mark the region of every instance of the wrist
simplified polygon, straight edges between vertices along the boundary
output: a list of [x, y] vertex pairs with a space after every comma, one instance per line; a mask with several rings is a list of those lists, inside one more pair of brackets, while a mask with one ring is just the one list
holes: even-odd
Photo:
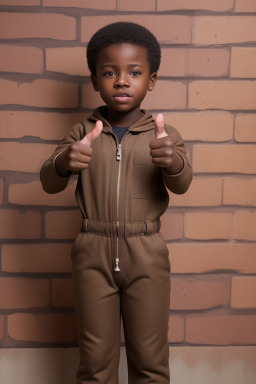
[[54, 162], [55, 169], [59, 176], [63, 177], [64, 178], [70, 177], [72, 173], [72, 171], [68, 170], [65, 166], [64, 156], [63, 155], [65, 151], [61, 152], [55, 157]]
[[174, 151], [173, 157], [173, 161], [171, 166], [169, 167], [165, 167], [166, 172], [170, 175], [174, 175], [179, 174], [182, 170], [184, 166], [184, 162], [182, 157], [176, 152]]

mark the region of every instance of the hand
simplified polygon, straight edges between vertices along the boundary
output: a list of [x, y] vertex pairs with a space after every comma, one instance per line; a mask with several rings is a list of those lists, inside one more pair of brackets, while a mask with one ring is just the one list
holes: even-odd
[[155, 121], [155, 139], [151, 140], [149, 145], [151, 149], [150, 153], [152, 157], [152, 162], [157, 166], [165, 168], [169, 174], [178, 174], [182, 170], [183, 166], [183, 161], [181, 157], [175, 152], [172, 141], [170, 137], [165, 130], [164, 125], [164, 119], [162, 114], [157, 114]]
[[55, 162], [56, 169], [59, 174], [64, 177], [68, 176], [70, 172], [77, 172], [88, 168], [88, 165], [91, 160], [92, 151], [91, 144], [100, 134], [102, 132], [103, 126], [102, 121], [98, 120], [94, 128], [86, 135], [85, 135], [83, 139], [72, 144], [56, 158], [56, 164]]

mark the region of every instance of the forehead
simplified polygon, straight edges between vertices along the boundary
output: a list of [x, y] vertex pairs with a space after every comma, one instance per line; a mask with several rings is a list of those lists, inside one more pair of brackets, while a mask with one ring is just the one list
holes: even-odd
[[139, 64], [145, 66], [149, 66], [149, 64], [147, 56], [147, 52], [146, 48], [136, 45], [128, 43], [122, 43], [118, 44], [115, 44], [108, 46], [99, 52], [98, 61], [97, 65], [105, 65], [106, 63], [113, 64], [121, 63], [124, 64]]

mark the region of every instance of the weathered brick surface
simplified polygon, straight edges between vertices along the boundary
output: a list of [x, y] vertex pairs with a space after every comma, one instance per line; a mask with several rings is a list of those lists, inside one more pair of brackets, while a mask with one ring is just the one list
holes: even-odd
[[234, 215], [234, 235], [235, 239], [240, 240], [256, 241], [256, 211], [236, 211]]
[[256, 12], [256, 5], [254, 0], [236, 0], [235, 3], [235, 11], [238, 12]]
[[[231, 53], [231, 57], [230, 76], [234, 78], [255, 78], [256, 76], [256, 48], [242, 47], [244, 48], [237, 47], [233, 47]], [[245, 61], [247, 63], [246, 68], [244, 65]]]
[[47, 239], [74, 239], [80, 231], [81, 223], [81, 213], [77, 210], [72, 210], [70, 211], [50, 211], [46, 213], [45, 218], [45, 234]]
[[72, 286], [72, 280], [69, 278], [60, 278], [56, 279], [53, 279], [52, 284], [52, 305], [55, 307], [63, 307], [61, 308], [68, 307], [73, 307], [74, 305], [73, 293]]
[[156, 8], [160, 11], [171, 10], [209, 10], [219, 12], [228, 11], [226, 10], [231, 10], [233, 6], [233, 0], [214, 0], [216, 1], [208, 0], [173, 0], [171, 1], [167, 0], [159, 0], [157, 1], [158, 7]]
[[251, 42], [255, 42], [256, 38], [256, 18], [253, 16], [218, 16], [220, 17], [212, 16], [200, 16], [195, 18], [194, 28], [193, 43], [196, 45], [210, 45], [240, 43]]
[[208, 49], [202, 48], [198, 49], [180, 48], [164, 48], [162, 51], [162, 63], [160, 67], [159, 74], [161, 76], [184, 77], [188, 76], [193, 77], [195, 76], [200, 77], [220, 77], [228, 75], [229, 61], [229, 49]]
[[236, 116], [235, 123], [235, 140], [239, 142], [256, 142], [256, 132], [255, 128], [256, 120], [256, 115], [254, 114], [239, 114]]
[[180, 310], [203, 309], [219, 307], [226, 307], [229, 305], [230, 295], [230, 283], [229, 279], [225, 278], [221, 279], [213, 278], [209, 278], [207, 275], [207, 278], [201, 279], [187, 279], [173, 278], [171, 282], [171, 292], [170, 307], [171, 309]]
[[16, 313], [8, 316], [8, 335], [13, 339], [19, 341], [48, 342], [52, 343], [67, 342], [74, 342], [76, 338], [76, 331], [74, 315], [69, 313], [61, 314], [56, 313], [50, 314], [38, 314], [36, 315], [32, 314]]
[[136, 0], [128, 0], [130, 1], [124, 0], [119, 0], [117, 9], [121, 11], [146, 11], [155, 11], [155, 0], [142, 0], [138, 1]]
[[3, 200], [3, 179], [0, 179], [0, 204], [2, 204]]
[[182, 44], [188, 44], [191, 42], [192, 20], [189, 16], [177, 15], [142, 15], [126, 14], [128, 15], [109, 16], [111, 15], [100, 16], [82, 17], [81, 26], [81, 34], [83, 42], [87, 42], [98, 29], [108, 24], [119, 21], [126, 21], [140, 24], [151, 30], [153, 33], [161, 43]]
[[231, 213], [225, 212], [193, 212], [191, 213], [186, 213], [185, 216], [184, 226], [185, 228], [185, 234], [186, 238], [191, 239], [197, 240], [218, 239], [231, 239], [232, 217]]
[[256, 297], [254, 293], [255, 293], [256, 285], [256, 277], [233, 277], [232, 280], [231, 306], [231, 307], [236, 308], [256, 308]]
[[165, 212], [165, 213], [161, 218], [161, 232], [165, 240], [170, 240], [179, 239], [183, 238], [183, 217], [181, 214], [177, 213], [173, 213], [169, 210]]
[[230, 110], [251, 110], [256, 108], [256, 81], [237, 80], [231, 81], [224, 80], [222, 81], [214, 81], [206, 80], [204, 81], [196, 81], [189, 84], [189, 108], [201, 110], [211, 109]]
[[0, 315], [0, 338], [1, 340], [4, 336], [4, 316], [2, 315]]
[[46, 70], [49, 71], [58, 72], [76, 76], [89, 76], [90, 74], [87, 64], [86, 57], [86, 47], [65, 47], [63, 48], [50, 48], [46, 49]]
[[255, 256], [256, 248], [256, 244], [215, 243], [207, 242], [209, 243], [172, 243], [168, 244], [169, 253], [169, 257], [171, 265], [171, 270], [173, 274], [180, 274], [184, 273], [191, 274], [195, 273], [195, 274], [224, 271], [228, 273], [229, 271], [244, 274], [256, 274], [256, 260]]
[[169, 205], [174, 206], [220, 206], [222, 202], [222, 178], [201, 178], [194, 178], [189, 189], [186, 194], [181, 195], [177, 195], [170, 193], [170, 200]]
[[34, 47], [16, 46], [0, 45], [0, 55], [1, 59], [0, 64], [0, 71], [7, 72], [33, 73], [43, 73], [44, 68], [43, 61], [43, 52], [41, 49]]
[[256, 322], [256, 316], [252, 315], [229, 315], [208, 315], [206, 316], [202, 315], [187, 317], [186, 322], [186, 342], [194, 344], [226, 345], [237, 344], [255, 344], [256, 340], [255, 326]]
[[41, 38], [46, 38], [60, 40], [66, 40], [70, 41], [76, 39], [76, 24], [75, 19], [76, 18], [60, 14], [48, 13], [14, 13], [0, 13], [1, 37], [2, 39]]
[[256, 197], [255, 193], [256, 189], [256, 178], [239, 178], [225, 178], [223, 186], [223, 204], [230, 205], [252, 206], [256, 206]]
[[8, 199], [10, 203], [18, 204], [23, 205], [35, 205], [58, 206], [76, 206], [75, 195], [75, 190], [76, 184], [75, 182], [68, 186], [65, 190], [58, 194], [50, 195], [43, 191], [40, 181], [33, 181], [25, 184], [14, 184], [10, 185], [9, 190]]
[[180, 343], [184, 341], [185, 335], [184, 336], [185, 328], [185, 322], [183, 317], [181, 316], [173, 315], [169, 317], [169, 331], [168, 336], [169, 342], [176, 343]]
[[73, 108], [78, 106], [78, 88], [77, 84], [65, 82], [59, 82], [52, 80], [35, 80], [31, 83], [25, 82], [20, 84], [14, 81], [4, 79], [0, 79], [0, 87], [2, 91], [0, 95], [0, 104], [19, 104], [23, 106], [53, 108]]
[[0, 0], [0, 5], [18, 6], [36, 6], [40, 5], [40, 0]]
[[0, 278], [0, 307], [3, 309], [21, 308], [44, 307], [50, 304], [50, 285], [48, 279], [40, 279], [18, 278], [6, 277], [8, 278]]
[[116, 1], [114, 0], [107, 0], [109, 1], [102, 0], [98, 0], [93, 2], [90, 0], [72, 0], [71, 4], [69, 0], [43, 0], [43, 5], [49, 7], [73, 7], [94, 9], [107, 10], [111, 10], [116, 8]]
[[1, 222], [0, 231], [0, 239], [38, 239], [41, 234], [41, 222], [40, 213], [33, 211], [27, 211], [24, 213], [17, 210], [12, 209], [0, 209], [0, 224]]
[[244, 145], [226, 144], [224, 145], [194, 145], [193, 162], [193, 166], [194, 172], [224, 173], [233, 173], [256, 174], [256, 145]]
[[3, 244], [1, 253], [2, 261], [2, 271], [13, 273], [71, 273], [71, 257], [70, 259], [71, 244], [67, 243], [59, 244], [39, 243], [37, 244]]
[[45, 140], [56, 140], [60, 141], [74, 124], [84, 119], [84, 113], [58, 113], [50, 112], [18, 111], [0, 111], [0, 125], [1, 137], [9, 139], [12, 138], [20, 138], [28, 136], [36, 137]]

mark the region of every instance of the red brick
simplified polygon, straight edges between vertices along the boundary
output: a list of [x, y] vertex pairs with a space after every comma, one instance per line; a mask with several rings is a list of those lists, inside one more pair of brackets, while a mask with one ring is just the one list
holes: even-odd
[[126, 1], [128, 0], [119, 0], [118, 3], [117, 9], [121, 11], [145, 11], [143, 12], [150, 11], [155, 11], [155, 0], [142, 0], [138, 1], [136, 0], [132, 0]]
[[255, 256], [256, 252], [256, 244], [219, 243], [184, 243], [186, 244], [178, 243], [179, 244], [172, 243], [167, 245], [169, 250], [169, 255], [171, 266], [172, 274], [186, 273], [190, 274], [197, 273], [206, 273], [222, 271], [232, 271], [247, 274], [256, 274], [256, 260]]
[[43, 61], [43, 51], [40, 49], [35, 47], [17, 46], [0, 45], [0, 55], [1, 59], [0, 64], [0, 71], [9, 72], [34, 73], [43, 73], [44, 68]]
[[2, 263], [2, 271], [13, 273], [71, 273], [71, 259], [70, 255], [71, 251], [71, 244], [51, 244], [45, 243], [43, 244], [3, 244], [1, 253]]
[[185, 323], [184, 319], [180, 316], [173, 315], [169, 317], [169, 327], [168, 338], [169, 342], [174, 343], [182, 343], [184, 340], [185, 334], [184, 336], [185, 327]]
[[218, 16], [220, 17], [212, 16], [199, 16], [195, 18], [193, 40], [193, 44], [198, 45], [226, 44], [248, 42], [254, 42], [256, 39], [256, 17], [250, 16]]
[[165, 240], [170, 240], [179, 239], [183, 238], [183, 215], [181, 214], [172, 213], [171, 211], [167, 210], [161, 218], [161, 232]]
[[87, 42], [98, 29], [108, 24], [115, 22], [124, 21], [137, 23], [142, 25], [149, 29], [156, 37], [160, 43], [183, 44], [187, 44], [191, 43], [191, 38], [192, 20], [190, 17], [181, 15], [153, 15], [131, 14], [129, 15], [120, 15], [112, 16], [108, 15], [100, 16], [87, 16], [81, 18], [81, 36], [82, 42]]
[[256, 115], [254, 114], [239, 114], [236, 116], [235, 123], [235, 140], [239, 142], [256, 142], [256, 132], [255, 128], [256, 124]]
[[202, 77], [219, 77], [228, 75], [229, 63], [229, 49], [210, 49], [174, 48], [163, 48], [162, 53], [161, 64], [159, 72], [159, 76], [169, 76], [184, 77], [188, 76], [193, 77], [193, 76]]
[[43, 5], [49, 7], [72, 7], [85, 8], [92, 9], [107, 10], [111, 10], [116, 8], [116, 0], [107, 0], [109, 1], [103, 0], [98, 0], [93, 2], [90, 0], [72, 0], [72, 3], [70, 3], [70, 0], [43, 0]]
[[4, 316], [2, 315], [0, 315], [0, 339], [3, 339], [4, 335]]
[[186, 238], [197, 240], [227, 239], [231, 238], [232, 217], [232, 213], [220, 212], [190, 212], [185, 214], [185, 234]]
[[[11, 142], [3, 142], [0, 144], [1, 154], [0, 170], [16, 171], [27, 172], [39, 172], [40, 168], [43, 163], [50, 155], [53, 151], [57, 145], [40, 144], [36, 144]], [[15, 156], [10, 156], [10, 154], [15, 154]], [[33, 161], [30, 160], [33, 159]]]
[[81, 225], [81, 214], [78, 210], [72, 211], [51, 211], [46, 213], [45, 218], [45, 234], [46, 238], [51, 239], [74, 239], [80, 231]]
[[0, 179], [0, 204], [4, 203], [3, 202], [3, 190], [4, 184], [3, 183], [3, 179]]
[[256, 12], [256, 5], [254, 0], [236, 0], [235, 3], [235, 12]]
[[26, 136], [40, 137], [45, 140], [61, 140], [72, 126], [76, 123], [83, 120], [85, 114], [79, 113], [65, 113], [43, 112], [19, 111], [0, 111], [0, 122], [1, 138], [20, 138]]
[[70, 185], [63, 191], [57, 194], [52, 195], [48, 194], [43, 191], [41, 183], [38, 181], [34, 181], [24, 184], [14, 184], [10, 185], [9, 189], [8, 200], [11, 203], [23, 205], [36, 205], [59, 206], [77, 206], [75, 198], [75, 192], [76, 182], [74, 182]]
[[40, 0], [0, 0], [0, 5], [17, 6], [35, 6], [40, 5]]
[[233, 0], [214, 0], [216, 1], [208, 0], [171, 0], [173, 1], [167, 0], [158, 0], [158, 4], [157, 9], [159, 11], [174, 10], [209, 10], [219, 12], [230, 10], [233, 8]]
[[234, 217], [234, 235], [235, 239], [240, 240], [256, 241], [256, 211], [236, 211]]
[[211, 315], [203, 316], [205, 315], [191, 316], [186, 319], [186, 342], [194, 344], [213, 345], [249, 344], [250, 345], [256, 343], [256, 334], [255, 330], [256, 322], [256, 316], [238, 315], [231, 316], [225, 315]]
[[49, 281], [45, 279], [41, 279], [19, 278], [0, 278], [0, 307], [3, 309], [21, 308], [44, 307], [49, 305], [50, 301], [50, 288]]
[[195, 173], [200, 172], [223, 173], [233, 173], [256, 174], [256, 145], [237, 145], [233, 144], [217, 145], [208, 145], [194, 145], [193, 164], [193, 169]]
[[249, 179], [239, 178], [225, 178], [223, 186], [223, 204], [230, 205], [254, 206], [256, 206], [256, 193], [255, 195], [256, 187], [256, 178]]
[[188, 279], [172, 278], [171, 283], [171, 293], [170, 308], [174, 310], [206, 309], [224, 306], [229, 306], [230, 294], [230, 281], [226, 278], [212, 278], [208, 276], [205, 278], [199, 278]]
[[236, 308], [256, 308], [256, 298], [255, 294], [256, 288], [256, 277], [233, 277], [232, 280], [232, 286], [231, 303], [231, 307]]
[[46, 48], [46, 70], [49, 71], [58, 72], [76, 76], [90, 76], [90, 72], [87, 65], [86, 56], [86, 47], [65, 47], [63, 48]]
[[165, 123], [175, 127], [186, 141], [216, 141], [218, 142], [231, 140], [233, 137], [233, 116], [231, 113], [220, 111], [204, 111], [200, 112], [186, 112], [188, 113], [181, 112], [165, 113], [164, 116]]
[[72, 284], [72, 279], [64, 278], [59, 278], [57, 279], [53, 279], [52, 284], [52, 305], [55, 307], [73, 307], [74, 305], [73, 291]]
[[20, 341], [26, 341], [55, 343], [62, 342], [74, 342], [76, 335], [75, 318], [73, 314], [66, 313], [62, 314], [40, 314], [36, 315], [32, 314], [27, 314], [17, 313], [8, 316], [8, 334], [12, 339]]
[[251, 110], [256, 108], [256, 81], [242, 80], [237, 80], [229, 81], [225, 80], [219, 81], [203, 80], [201, 81], [195, 81], [189, 84], [189, 101], [188, 99], [189, 108], [201, 110], [210, 109], [235, 110]]
[[[158, 80], [154, 89], [152, 92], [148, 92], [145, 99], [142, 104], [142, 108], [151, 109], [182, 109], [186, 108], [186, 85], [181, 82]], [[83, 94], [82, 99], [82, 105], [84, 108], [88, 108], [92, 109], [100, 105], [104, 105], [105, 104], [102, 100], [98, 92], [93, 91], [92, 85], [90, 83], [83, 85], [82, 90]], [[166, 95], [163, 99], [162, 95]]]
[[170, 201], [169, 205], [174, 206], [220, 206], [222, 202], [222, 179], [218, 178], [207, 178], [195, 178], [193, 179], [189, 189], [185, 194], [179, 195], [173, 194], [169, 192], [170, 197]]
[[46, 13], [14, 13], [4, 12], [0, 14], [1, 36], [2, 39], [30, 38], [46, 38], [58, 40], [76, 40], [76, 21], [74, 17], [72, 17], [60, 14]]
[[256, 48], [244, 47], [243, 48], [239, 47], [233, 47], [231, 51], [230, 77], [237, 78], [256, 78]]
[[78, 85], [76, 84], [43, 79], [35, 80], [30, 83], [18, 83], [10, 80], [0, 79], [0, 87], [2, 91], [0, 95], [0, 104], [16, 104], [25, 105], [43, 108], [73, 108], [78, 106]]
[[41, 220], [39, 212], [30, 211], [26, 211], [26, 213], [22, 213], [16, 210], [1, 209], [0, 212], [0, 223], [2, 223], [0, 230], [0, 238], [13, 239], [36, 239], [40, 237], [41, 233]]

